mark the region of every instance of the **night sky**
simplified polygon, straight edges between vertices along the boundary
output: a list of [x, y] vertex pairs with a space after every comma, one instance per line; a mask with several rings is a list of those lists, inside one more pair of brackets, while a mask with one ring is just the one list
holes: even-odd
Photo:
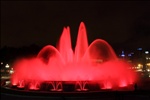
[[150, 2], [146, 1], [145, 2], [141, 1], [94, 1], [82, 1], [84, 2], [78, 1], [70, 1], [65, 2], [59, 1], [30, 1], [1, 1], [1, 48], [5, 46], [17, 47], [28, 46], [34, 44], [41, 46], [45, 46], [49, 44], [56, 46], [57, 41], [58, 41], [64, 27], [70, 26], [72, 43], [73, 47], [75, 44], [79, 26], [80, 22], [83, 21], [86, 26], [89, 44], [96, 39], [99, 38], [106, 40], [110, 45], [115, 46], [122, 47], [120, 46], [127, 47], [141, 47], [150, 48]]

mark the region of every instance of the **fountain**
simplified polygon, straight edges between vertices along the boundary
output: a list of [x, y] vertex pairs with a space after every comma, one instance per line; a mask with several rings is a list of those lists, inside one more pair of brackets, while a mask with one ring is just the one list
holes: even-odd
[[51, 45], [48, 45], [42, 48], [42, 50], [36, 55], [38, 56], [34, 58], [22, 59], [18, 60], [14, 65], [14, 70], [16, 71], [12, 74], [11, 78], [11, 82], [12, 86], [15, 85], [22, 88], [26, 85], [28, 85], [29, 89], [36, 90], [40, 89], [41, 85], [39, 84], [45, 84], [46, 89], [50, 91], [63, 91], [64, 87], [62, 86], [65, 84], [73, 84], [74, 86], [75, 91], [87, 91], [91, 89], [87, 87], [89, 86], [87, 85], [92, 86], [91, 84], [98, 84], [98, 85], [101, 90], [106, 89], [110, 89], [114, 90], [118, 89], [122, 87], [126, 87], [130, 85], [135, 83], [136, 79], [136, 75], [134, 71], [130, 69], [131, 65], [125, 61], [119, 60], [116, 55], [112, 48], [105, 40], [99, 39], [94, 40], [89, 46], [88, 44], [87, 35], [85, 26], [83, 22], [81, 22], [79, 27], [76, 45], [75, 50], [72, 49], [70, 33], [70, 31], [69, 27], [65, 27], [60, 38], [57, 46], [55, 47]]

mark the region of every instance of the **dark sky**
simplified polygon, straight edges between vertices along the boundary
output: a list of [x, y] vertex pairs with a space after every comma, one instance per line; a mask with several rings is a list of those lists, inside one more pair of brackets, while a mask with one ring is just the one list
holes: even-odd
[[114, 46], [127, 46], [131, 47], [133, 46], [137, 47], [138, 46], [149, 47], [150, 45], [150, 2], [146, 1], [145, 2], [141, 1], [94, 1], [75, 1], [66, 2], [64, 1], [31, 1], [1, 1], [1, 47], [8, 46], [16, 47], [27, 46], [32, 44], [36, 44], [40, 46], [44, 46], [50, 44], [55, 46], [62, 32], [64, 26], [70, 26], [72, 42], [73, 45], [75, 45], [76, 38], [80, 22], [83, 21], [86, 26], [89, 43], [90, 43], [96, 39], [99, 38], [106, 40], [110, 44]]

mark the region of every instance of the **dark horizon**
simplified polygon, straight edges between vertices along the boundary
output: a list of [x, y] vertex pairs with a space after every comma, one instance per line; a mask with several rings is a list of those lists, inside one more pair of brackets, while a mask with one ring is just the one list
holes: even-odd
[[119, 47], [117, 48], [123, 47], [121, 48], [131, 47], [136, 48], [138, 47], [149, 48], [150, 42], [149, 43], [150, 37], [150, 14], [149, 16], [150, 10], [150, 2], [146, 1], [86, 1], [88, 2], [82, 1], [66, 1], [68, 2], [62, 1], [1, 1], [1, 48], [5, 47], [17, 47], [17, 48], [25, 46], [29, 46], [35, 44], [42, 47], [47, 45], [51, 45], [56, 46], [58, 40], [61, 34], [64, 27], [68, 26], [70, 27], [72, 43], [73, 47], [75, 46], [80, 22], [83, 21], [86, 27], [88, 39], [89, 44], [98, 38], [105, 40], [114, 48]]

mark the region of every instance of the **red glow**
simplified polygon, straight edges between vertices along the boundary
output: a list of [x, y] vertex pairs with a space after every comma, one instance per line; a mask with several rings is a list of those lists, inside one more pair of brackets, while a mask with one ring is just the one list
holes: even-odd
[[32, 90], [39, 90], [40, 88], [40, 83], [37, 81], [31, 81], [29, 85], [29, 89]]
[[112, 83], [108, 81], [107, 81], [103, 83], [104, 87], [103, 85], [102, 89], [112, 89]]
[[[14, 69], [15, 71], [12, 75], [12, 84], [16, 84], [21, 80], [32, 83], [30, 85], [30, 89], [39, 89], [39, 84], [37, 83], [44, 81], [88, 81], [97, 82], [103, 85], [105, 89], [109, 89], [113, 88], [117, 85], [119, 87], [123, 87], [133, 83], [136, 81], [136, 75], [134, 71], [130, 69], [128, 69], [132, 66], [125, 61], [123, 61], [119, 60], [116, 55], [111, 46], [105, 41], [101, 39], [97, 39], [94, 41], [88, 46], [88, 43], [86, 34], [86, 30], [83, 21], [80, 25], [78, 34], [76, 47], [74, 52], [73, 52], [71, 44], [70, 31], [69, 27], [65, 28], [64, 29], [63, 31], [56, 49], [54, 46], [48, 45], [43, 48], [35, 58], [25, 59], [21, 59], [17, 61], [14, 65]], [[83, 89], [84, 91], [84, 86], [80, 85]], [[35, 81], [34, 83], [31, 81]]]
[[18, 86], [16, 87], [20, 88], [24, 88], [25, 87], [25, 83], [24, 80], [20, 80], [19, 82], [18, 80]]

